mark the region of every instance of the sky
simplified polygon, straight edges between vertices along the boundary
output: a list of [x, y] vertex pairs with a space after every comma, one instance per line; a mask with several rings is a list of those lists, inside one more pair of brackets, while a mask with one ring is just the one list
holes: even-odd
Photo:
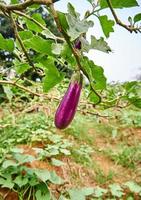
[[[88, 57], [92, 60], [98, 65], [103, 67], [104, 68], [104, 72], [107, 78], [108, 82], [114, 81], [118, 82], [116, 81], [122, 82], [130, 80], [135, 80], [135, 78], [137, 74], [141, 74], [141, 33], [136, 34], [132, 32], [132, 34], [123, 28], [122, 28], [118, 25], [117, 24], [114, 28], [115, 32], [110, 34], [110, 37], [106, 40], [111, 48], [113, 52], [109, 54], [94, 50], [92, 50], [88, 53]], [[61, 1], [55, 3], [55, 5], [56, 9], [66, 13], [67, 9], [67, 4], [68, 2], [72, 3], [76, 10], [78, 12], [83, 16], [86, 10], [91, 10], [91, 6], [89, 2], [86, 0], [59, 0]], [[128, 21], [128, 16], [133, 16], [136, 14], [141, 12], [141, 7], [134, 7], [136, 8], [121, 9], [117, 9], [116, 11], [118, 16], [123, 22], [127, 23]], [[89, 30], [88, 33], [88, 38], [92, 35], [96, 36], [97, 38], [104, 37], [102, 30], [97, 19], [93, 17], [89, 18], [93, 20], [94, 20], [94, 27]], [[106, 9], [102, 12], [103, 16], [104, 14], [108, 14], [109, 18], [113, 20], [113, 18], [109, 10], [110, 9]], [[141, 6], [141, 0], [138, 0], [138, 2]]]

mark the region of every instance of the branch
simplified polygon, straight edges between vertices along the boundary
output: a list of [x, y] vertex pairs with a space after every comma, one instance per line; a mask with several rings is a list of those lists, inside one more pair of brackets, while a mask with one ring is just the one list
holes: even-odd
[[23, 43], [20, 37], [18, 32], [16, 23], [15, 22], [11, 13], [10, 14], [11, 20], [12, 22], [15, 35], [15, 36], [17, 39], [26, 57], [28, 61], [29, 65], [31, 65], [34, 70], [36, 71], [36, 69], [29, 56]]
[[35, 96], [41, 97], [45, 97], [50, 100], [54, 99], [54, 100], [58, 101], [59, 100], [58, 97], [53, 96], [49, 97], [48, 95], [41, 93], [34, 92], [33, 90], [28, 89], [28, 88], [16, 83], [16, 82], [4, 80], [0, 80], [0, 84], [9, 85], [11, 85], [21, 89], [22, 90], [26, 91], [26, 92], [31, 94]]
[[0, 10], [4, 11], [5, 12], [9, 12], [15, 10], [23, 10], [30, 6], [34, 4], [39, 4], [48, 5], [52, 4], [52, 0], [26, 0], [25, 2], [18, 4], [14, 4], [10, 5], [0, 4]]
[[136, 27], [124, 24], [124, 23], [120, 21], [120, 20], [117, 16], [114, 9], [113, 8], [111, 1], [112, 0], [106, 0], [109, 7], [115, 20], [117, 24], [123, 27], [129, 31], [130, 33], [135, 32], [136, 33], [141, 32], [141, 27]]
[[16, 83], [17, 82], [3, 80], [0, 80], [0, 84], [5, 84], [12, 85], [21, 89], [29, 93], [35, 95], [33, 96], [38, 96], [39, 97], [44, 95], [42, 94], [41, 94], [34, 92], [33, 91], [28, 89], [28, 88]]

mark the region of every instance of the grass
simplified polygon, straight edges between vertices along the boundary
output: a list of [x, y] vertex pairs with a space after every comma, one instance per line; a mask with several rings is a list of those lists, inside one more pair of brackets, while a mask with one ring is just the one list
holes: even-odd
[[[61, 131], [56, 129], [53, 123], [54, 109], [51, 110], [50, 114], [46, 113], [46, 102], [32, 102], [37, 104], [36, 106], [41, 104], [41, 109], [30, 109], [30, 113], [28, 107], [28, 103], [20, 112], [17, 105], [16, 109], [7, 104], [2, 110], [3, 114], [0, 119], [1, 126], [0, 127], [0, 153], [1, 163], [6, 159], [12, 148], [22, 144], [26, 145], [30, 148], [36, 148], [40, 152], [37, 156], [39, 162], [43, 162], [42, 164], [47, 162], [51, 163], [53, 157], [57, 164], [61, 173], [67, 174], [65, 178], [68, 180], [70, 187], [92, 187], [95, 185], [106, 188], [111, 184], [117, 183], [123, 184], [128, 181], [131, 180], [137, 183], [141, 183], [141, 179], [139, 178], [141, 154], [140, 138], [141, 132], [140, 126], [138, 123], [138, 127], [132, 123], [128, 124], [123, 123], [127, 117], [127, 108], [125, 111], [125, 115], [119, 118], [115, 119], [96, 117], [92, 115], [83, 115], [79, 112], [77, 113], [73, 122], [67, 129]], [[135, 112], [135, 120], [139, 115]], [[66, 164], [61, 168], [62, 162]], [[50, 103], [50, 108], [55, 105]], [[132, 119], [134, 113], [132, 111]], [[12, 111], [8, 112], [10, 108]], [[114, 114], [114, 108], [113, 110], [113, 116]]]

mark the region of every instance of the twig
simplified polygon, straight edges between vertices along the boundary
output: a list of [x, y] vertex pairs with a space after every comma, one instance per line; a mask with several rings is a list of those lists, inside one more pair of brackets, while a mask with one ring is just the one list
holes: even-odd
[[112, 0], [106, 0], [109, 7], [115, 20], [117, 24], [123, 27], [129, 31], [130, 33], [134, 32], [137, 33], [141, 31], [141, 27], [136, 27], [127, 25], [120, 21], [120, 20], [117, 16], [114, 9], [113, 8], [111, 1]]
[[42, 94], [34, 92], [33, 91], [28, 89], [28, 88], [16, 83], [17, 82], [3, 80], [0, 80], [0, 84], [5, 84], [12, 85], [21, 89], [29, 93], [34, 95], [35, 96], [39, 96], [37, 97], [44, 96], [44, 94]]
[[11, 20], [12, 22], [15, 35], [15, 36], [17, 39], [26, 57], [28, 61], [29, 65], [31, 65], [34, 70], [36, 71], [36, 69], [29, 56], [23, 43], [18, 32], [17, 27], [17, 26], [14, 19], [13, 18], [12, 14], [10, 13]]
[[[28, 19], [36, 24], [41, 28], [44, 30], [48, 30], [48, 28], [47, 28], [36, 20], [28, 15], [22, 12], [18, 11], [12, 11], [16, 14], [22, 16]], [[64, 41], [64, 39], [55, 35], [52, 33], [56, 39], [60, 41]]]
[[49, 5], [52, 3], [52, 0], [26, 0], [25, 2], [18, 4], [7, 5], [0, 3], [0, 10], [1, 10], [8, 13], [11, 11], [16, 10], [23, 10], [30, 6], [34, 4], [38, 4]]

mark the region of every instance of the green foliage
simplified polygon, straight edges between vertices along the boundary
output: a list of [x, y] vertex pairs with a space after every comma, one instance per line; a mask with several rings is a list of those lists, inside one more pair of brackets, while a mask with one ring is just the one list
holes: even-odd
[[114, 21], [113, 20], [109, 20], [107, 16], [105, 15], [99, 17], [100, 22], [104, 35], [108, 38], [110, 33], [113, 32], [114, 32], [113, 25], [114, 27]]
[[[112, 6], [115, 8], [125, 8], [138, 6], [138, 4], [136, 0], [126, 0], [122, 1], [118, 0], [111, 0]], [[106, 1], [104, 0], [100, 0], [100, 4], [101, 8], [107, 8], [108, 6]]]
[[0, 48], [1, 50], [5, 50], [11, 52], [14, 50], [14, 41], [11, 39], [4, 39], [2, 35], [0, 33]]

